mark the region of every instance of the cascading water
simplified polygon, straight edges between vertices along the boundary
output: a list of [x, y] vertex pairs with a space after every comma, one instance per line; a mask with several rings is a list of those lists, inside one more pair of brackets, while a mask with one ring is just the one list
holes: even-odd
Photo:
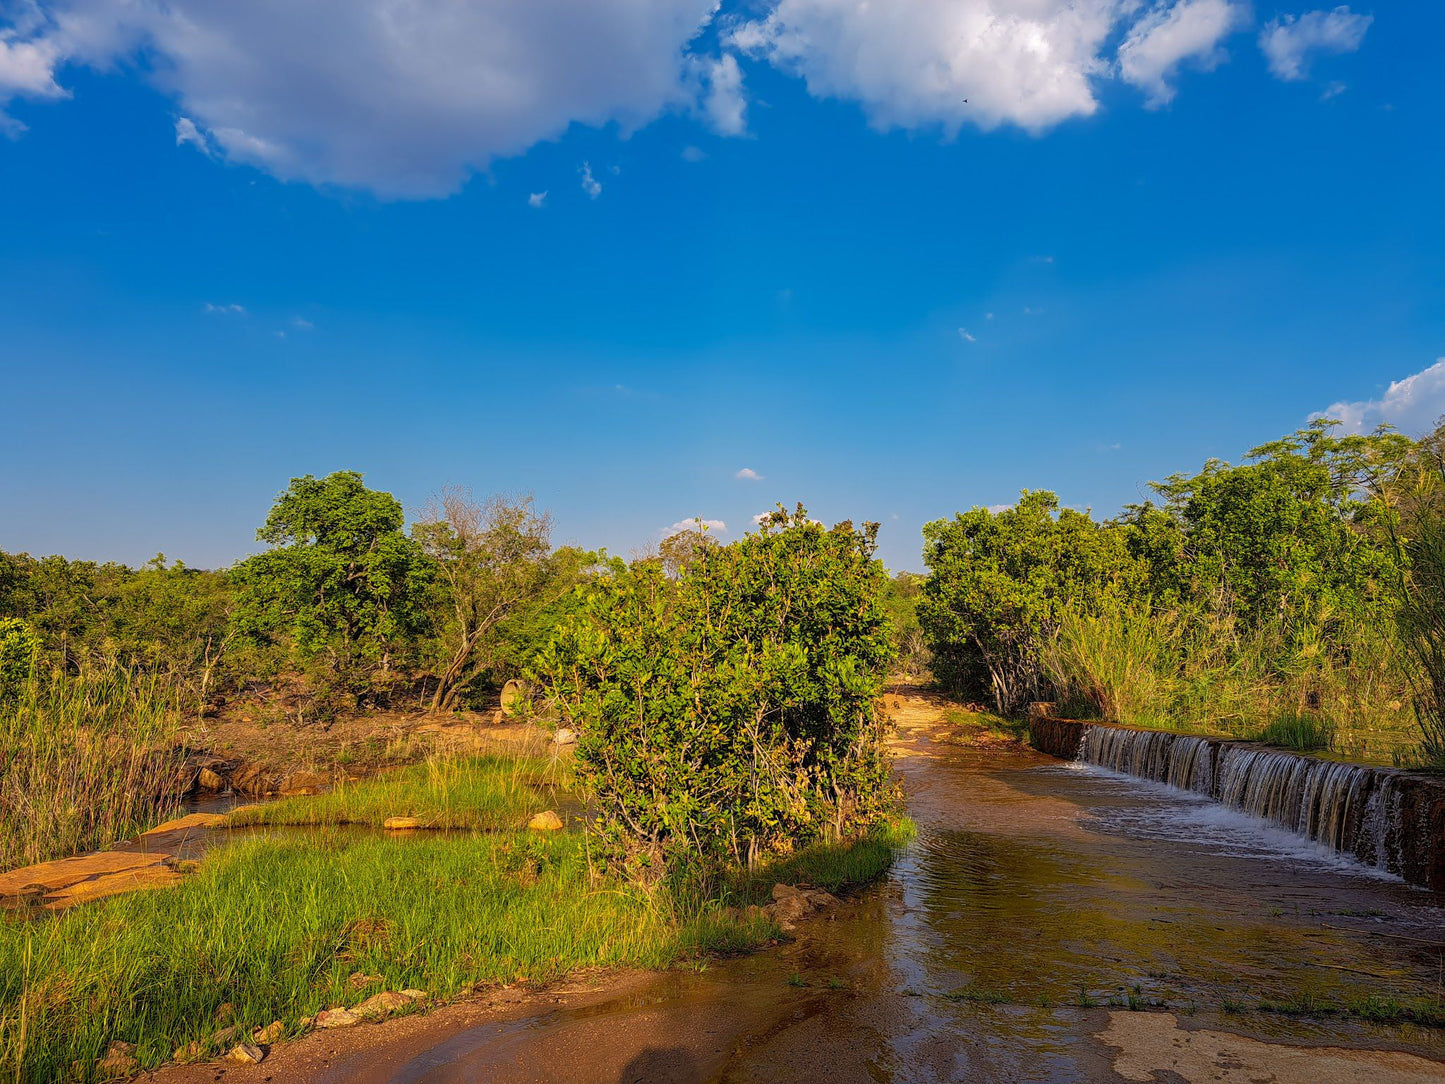
[[1248, 744], [1165, 732], [1084, 724], [1076, 757], [1088, 763], [1207, 796], [1226, 806], [1269, 821], [1416, 884], [1445, 889], [1445, 786], [1434, 780], [1404, 772], [1336, 762]]

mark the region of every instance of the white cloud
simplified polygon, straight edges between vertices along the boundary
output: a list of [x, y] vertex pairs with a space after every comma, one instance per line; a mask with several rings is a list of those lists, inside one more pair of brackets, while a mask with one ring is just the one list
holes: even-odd
[[865, 0], [781, 0], [766, 18], [734, 24], [725, 40], [735, 48], [766, 58], [781, 69], [801, 75], [813, 96], [857, 100], [875, 127], [912, 129], [940, 124], [950, 136], [967, 122], [988, 130], [1007, 123], [1037, 132], [1072, 117], [1093, 115], [1098, 106], [1090, 80], [1108, 72], [1099, 52], [1114, 30], [1123, 5], [1119, 0], [912, 0], [908, 2]]
[[528, 206], [534, 209], [542, 209], [545, 203], [548, 194], [547, 190], [542, 192], [529, 194], [527, 200]]
[[701, 111], [710, 127], [720, 135], [739, 136], [746, 133], [746, 99], [743, 89], [743, 75], [737, 60], [731, 53], [726, 53], [718, 58], [703, 60], [706, 89], [701, 101]]
[[774, 513], [770, 511], [754, 514], [751, 518], [752, 523], [756, 526], [762, 526], [760, 525]]
[[977, 338], [965, 328], [959, 327], [957, 331], [960, 337], [965, 341], [971, 343], [977, 342]]
[[295, 329], [308, 331], [314, 329], [314, 323], [304, 317], [296, 316], [291, 319], [290, 324]]
[[1248, 16], [1246, 7], [1227, 0], [1178, 0], [1173, 5], [1158, 4], [1134, 25], [1118, 51], [1119, 72], [1123, 79], [1145, 91], [1149, 107], [1158, 107], [1171, 101], [1176, 94], [1172, 81], [1182, 63], [1190, 61], [1207, 70], [1217, 65], [1223, 56], [1218, 44], [1231, 32], [1244, 23]]
[[589, 198], [596, 199], [602, 193], [602, 185], [594, 178], [589, 162], [584, 162], [580, 171], [582, 188]]
[[1316, 416], [1339, 419], [1346, 431], [1356, 433], [1369, 431], [1381, 424], [1390, 424], [1408, 434], [1417, 435], [1431, 429], [1445, 412], [1445, 357], [1440, 357], [1434, 364], [1419, 372], [1391, 383], [1379, 399], [1334, 403]]
[[1344, 93], [1348, 89], [1347, 84], [1341, 81], [1331, 81], [1320, 94], [1320, 101], [1328, 101]]
[[695, 146], [690, 145], [683, 148], [680, 153], [683, 160], [692, 163], [697, 163], [702, 161], [707, 158], [706, 152]]
[[202, 310], [207, 314], [230, 315], [246, 315], [247, 311], [243, 306], [237, 303], [214, 304], [206, 301]]
[[66, 63], [104, 68], [134, 58], [229, 159], [256, 165], [284, 179], [367, 188], [387, 197], [445, 196], [496, 157], [519, 154], [538, 141], [560, 137], [571, 123], [634, 129], [670, 109], [688, 110], [701, 90], [689, 44], [712, 19], [716, 0], [494, 0], [469, 4], [451, 0], [254, 0], [236, 4], [207, 0], [48, 0], [43, 8], [25, 3], [0, 6], [0, 108], [12, 97], [63, 97], [55, 72]]
[[208, 157], [212, 157], [214, 152], [206, 136], [189, 117], [181, 116], [175, 122], [176, 147], [188, 145], [194, 146]]
[[1304, 79], [1308, 73], [1311, 52], [1341, 54], [1358, 50], [1373, 20], [1372, 16], [1352, 13], [1348, 6], [1341, 5], [1331, 11], [1317, 10], [1296, 17], [1288, 15], [1278, 17], [1267, 24], [1259, 38], [1259, 44], [1268, 61], [1271, 72], [1281, 80], [1292, 81]]
[[700, 530], [710, 535], [719, 535], [726, 531], [726, 523], [719, 519], [704, 519], [700, 517], [696, 517], [689, 519], [681, 520], [660, 531], [665, 538], [683, 532], [695, 532]]
[[758, 481], [763, 480], [763, 476], [751, 468], [745, 467], [736, 472], [735, 478], [742, 480]]

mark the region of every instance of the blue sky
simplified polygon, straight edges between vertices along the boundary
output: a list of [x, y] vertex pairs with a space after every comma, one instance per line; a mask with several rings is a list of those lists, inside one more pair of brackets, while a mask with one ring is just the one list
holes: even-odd
[[410, 4], [407, 27], [387, 0], [263, 0], [217, 16], [210, 4], [0, 2], [0, 548], [139, 562], [157, 553], [217, 566], [257, 549], [253, 532], [291, 476], [354, 468], [414, 509], [444, 484], [533, 492], [556, 515], [558, 539], [630, 553], [691, 516], [722, 522], [730, 539], [773, 503], [803, 501], [820, 519], [878, 519], [889, 566], [918, 569], [922, 522], [1041, 487], [1106, 516], [1141, 495], [1148, 480], [1240, 453], [1332, 407], [1357, 428], [1385, 420], [1417, 430], [1445, 409], [1445, 71], [1438, 61], [1445, 7], [1431, 4], [1338, 8], [1185, 0], [1153, 6], [1096, 0], [913, 0], [881, 10], [854, 0], [711, 4], [700, 0], [488, 0], [476, 22], [440, 0]]

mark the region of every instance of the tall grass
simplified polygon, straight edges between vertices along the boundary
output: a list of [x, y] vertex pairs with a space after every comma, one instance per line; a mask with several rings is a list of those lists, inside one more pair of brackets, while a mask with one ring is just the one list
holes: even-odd
[[1245, 628], [1233, 615], [1225, 599], [1211, 605], [1157, 612], [1143, 602], [1099, 612], [1066, 611], [1043, 656], [1047, 674], [1064, 696], [1086, 697], [1103, 717], [1131, 725], [1187, 730], [1317, 749], [1329, 748], [1353, 758], [1389, 763], [1416, 741], [1410, 713], [1410, 665], [1387, 616], [1348, 620], [1329, 612], [1297, 616], [1258, 628]]
[[8, 869], [100, 847], [147, 829], [172, 814], [179, 802], [174, 789], [179, 752], [166, 748], [179, 720], [173, 690], [159, 678], [141, 677], [123, 668], [114, 667], [78, 675], [36, 674], [20, 684], [14, 695], [0, 703], [0, 869]]
[[[700, 953], [746, 949], [779, 935], [770, 918], [707, 899], [595, 877], [584, 834], [511, 832], [445, 837], [365, 837], [324, 830], [252, 837], [206, 857], [197, 875], [173, 889], [112, 898], [45, 921], [0, 920], [0, 1078], [36, 1081], [75, 1077], [95, 1079], [94, 1063], [115, 1039], [133, 1043], [142, 1066], [161, 1064], [190, 1042], [211, 1054], [228, 1044], [216, 1034], [234, 1023], [241, 1034], [280, 1018], [292, 1036], [320, 1009], [359, 1002], [379, 990], [417, 988], [444, 999], [484, 984], [551, 980], [579, 968], [606, 966], [662, 967]], [[836, 844], [804, 851], [770, 873], [833, 887], [878, 876], [910, 834], [906, 825], [851, 846]], [[738, 897], [766, 892], [760, 880], [737, 886]]]
[[519, 826], [528, 816], [545, 808], [571, 783], [571, 768], [557, 759], [503, 755], [460, 757], [433, 754], [425, 762], [393, 771], [375, 779], [337, 785], [333, 790], [318, 796], [294, 798], [239, 808], [229, 816], [233, 825], [296, 825], [358, 824], [380, 827], [389, 816], [415, 817], [425, 829], [487, 829]]
[[1401, 634], [1418, 664], [1413, 701], [1421, 737], [1419, 754], [1425, 765], [1445, 770], [1445, 449], [1439, 436], [1423, 445], [1414, 490], [1408, 494], [1402, 508], [1403, 548], [1409, 568], [1402, 582], [1398, 622]]

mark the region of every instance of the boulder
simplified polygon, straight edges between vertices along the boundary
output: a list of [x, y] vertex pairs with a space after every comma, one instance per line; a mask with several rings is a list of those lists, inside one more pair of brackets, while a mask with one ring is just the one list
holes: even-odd
[[259, 1027], [254, 1029], [252, 1036], [254, 1042], [262, 1046], [270, 1046], [277, 1042], [282, 1036], [285, 1030], [283, 1022], [278, 1019], [263, 1028]]
[[563, 828], [563, 822], [554, 811], [548, 810], [534, 815], [528, 823], [528, 828], [537, 831], [553, 831]]
[[394, 816], [384, 819], [383, 829], [390, 831], [397, 831], [412, 830], [421, 827], [421, 823], [417, 818], [408, 816]]
[[307, 771], [297, 771], [292, 773], [283, 781], [280, 791], [281, 795], [309, 795], [319, 793], [330, 785], [330, 778], [319, 773]]
[[555, 744], [559, 746], [564, 746], [576, 744], [577, 740], [577, 735], [575, 731], [569, 728], [562, 727], [557, 730], [553, 739]]
[[315, 1018], [316, 1027], [322, 1029], [328, 1029], [352, 1026], [360, 1022], [360, 1018], [343, 1007], [338, 1007], [321, 1011]]
[[96, 1067], [99, 1078], [105, 1080], [128, 1077], [136, 1071], [138, 1064], [134, 1055], [135, 1045], [115, 1039], [111, 1042], [105, 1054], [98, 1062]]
[[399, 1009], [410, 1005], [414, 999], [402, 992], [384, 991], [367, 999], [353, 1009], [353, 1014], [363, 1019], [379, 1019], [390, 1015]]
[[223, 777], [209, 767], [202, 767], [197, 776], [196, 786], [201, 789], [209, 791], [221, 791], [227, 786]]
[[234, 1046], [226, 1055], [227, 1059], [243, 1064], [259, 1064], [265, 1057], [264, 1052], [256, 1045], [250, 1042], [242, 1041]]
[[795, 887], [780, 883], [776, 883], [773, 888], [771, 894], [774, 901], [803, 896], [803, 891]]

